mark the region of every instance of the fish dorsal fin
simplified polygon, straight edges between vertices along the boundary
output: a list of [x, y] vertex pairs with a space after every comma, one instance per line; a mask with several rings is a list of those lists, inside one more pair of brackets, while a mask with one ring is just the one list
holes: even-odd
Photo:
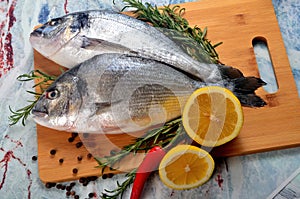
[[81, 40], [82, 42], [80, 47], [88, 50], [103, 49], [101, 50], [106, 49], [111, 52], [120, 53], [128, 53], [132, 51], [128, 48], [122, 45], [107, 41], [102, 39], [94, 38], [90, 38], [86, 36], [81, 36]]

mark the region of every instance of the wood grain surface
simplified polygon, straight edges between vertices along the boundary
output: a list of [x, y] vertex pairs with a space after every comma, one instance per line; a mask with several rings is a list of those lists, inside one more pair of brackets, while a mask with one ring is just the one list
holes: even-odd
[[[203, 0], [199, 2], [181, 4], [180, 6], [186, 8], [186, 12], [184, 16], [189, 22], [191, 26], [198, 25], [202, 28], [208, 27], [208, 37], [213, 43], [224, 42], [221, 46], [217, 47], [221, 62], [238, 68], [247, 76], [259, 76], [259, 73], [252, 44], [253, 39], [260, 38], [267, 42], [279, 88], [276, 93], [267, 93], [262, 87], [256, 92], [269, 104], [262, 108], [244, 108], [245, 122], [240, 134], [236, 139], [225, 145], [216, 148], [211, 152], [215, 156], [232, 156], [292, 147], [300, 145], [300, 102], [295, 83], [290, 67], [271, 0], [246, 0], [242, 1], [228, 0]], [[92, 159], [88, 159], [87, 154], [91, 151], [100, 155], [108, 155], [115, 146], [121, 147], [131, 142], [133, 137], [125, 134], [109, 136], [101, 135], [93, 138], [89, 146], [77, 148], [76, 145], [80, 140], [78, 136], [73, 143], [68, 142], [68, 138], [71, 137], [70, 133], [56, 131], [37, 125], [39, 173], [41, 180], [46, 182], [74, 180], [86, 176], [101, 175], [101, 170], [94, 167], [98, 164]], [[50, 74], [58, 74], [59, 70], [56, 64], [48, 60], [35, 51], [34, 56], [35, 68]], [[135, 167], [144, 156], [129, 157], [119, 165], [122, 171]], [[57, 153], [53, 155], [49, 154], [51, 149], [56, 149]], [[77, 175], [72, 172], [73, 168], [79, 169]], [[77, 156], [83, 156], [82, 162], [77, 160]], [[59, 163], [60, 158], [64, 159], [64, 163]], [[81, 135], [82, 140], [87, 135]], [[119, 172], [108, 170], [104, 172]]]

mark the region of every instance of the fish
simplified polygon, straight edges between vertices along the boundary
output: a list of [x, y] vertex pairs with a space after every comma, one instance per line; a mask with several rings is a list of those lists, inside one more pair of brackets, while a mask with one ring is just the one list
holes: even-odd
[[[30, 35], [30, 42], [33, 48], [49, 59], [65, 67], [70, 68], [99, 54], [110, 53], [114, 53], [129, 54], [157, 60], [171, 65], [190, 74], [207, 82], [215, 82], [222, 81], [222, 76], [219, 69], [222, 66], [211, 63], [208, 58], [208, 55], [202, 57], [201, 62], [194, 59], [184, 51], [178, 44], [164, 33], [172, 31], [170, 30], [161, 30], [133, 17], [117, 12], [109, 10], [90, 10], [86, 11], [70, 13], [61, 17], [52, 19], [33, 31]], [[201, 49], [200, 45], [196, 47]]]
[[[152, 59], [131, 55], [116, 53], [106, 53], [97, 55], [70, 69], [59, 76], [46, 90], [39, 98], [32, 110], [33, 119], [39, 124], [46, 127], [62, 131], [85, 133], [110, 134], [128, 133], [145, 131], [165, 123], [181, 116], [182, 110], [189, 96], [197, 89], [211, 84], [195, 78], [171, 65]], [[254, 77], [250, 78], [245, 78], [235, 82], [230, 81], [223, 85], [219, 84], [212, 84], [228, 88], [234, 92], [237, 90], [241, 90], [245, 91], [245, 98], [248, 98], [248, 92], [261, 86], [262, 82], [257, 78]]]

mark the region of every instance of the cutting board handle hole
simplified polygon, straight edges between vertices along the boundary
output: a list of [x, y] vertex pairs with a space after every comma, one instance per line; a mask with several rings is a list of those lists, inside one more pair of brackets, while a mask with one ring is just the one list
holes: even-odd
[[263, 87], [266, 92], [271, 93], [276, 93], [278, 90], [278, 83], [275, 74], [272, 60], [271, 59], [270, 52], [268, 47], [267, 40], [263, 37], [255, 37], [252, 41], [252, 45], [253, 47], [256, 60], [261, 79], [265, 81], [267, 85]]

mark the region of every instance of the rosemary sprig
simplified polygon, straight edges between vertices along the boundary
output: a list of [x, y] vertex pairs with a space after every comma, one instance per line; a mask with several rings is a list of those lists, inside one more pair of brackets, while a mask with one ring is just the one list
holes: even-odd
[[[162, 32], [177, 42], [189, 54], [200, 61], [212, 63], [220, 63], [218, 55], [214, 49], [222, 43], [222, 42], [212, 45], [210, 41], [206, 37], [207, 32], [207, 28], [203, 28], [203, 32], [199, 26], [190, 27], [188, 22], [183, 16], [185, 12], [185, 8], [181, 8], [177, 5], [172, 7], [168, 5], [158, 8], [157, 6], [153, 6], [149, 3], [145, 2], [143, 5], [142, 1], [136, 0], [123, 0], [123, 2], [127, 4], [122, 10], [122, 11], [128, 8], [133, 8], [137, 9], [134, 12], [136, 18], [146, 22], [151, 23], [154, 27], [163, 28]], [[165, 29], [172, 30], [174, 31], [168, 31]]]
[[9, 106], [9, 110], [13, 114], [9, 116], [10, 124], [11, 126], [17, 124], [20, 120], [22, 121], [22, 125], [25, 126], [25, 123], [27, 119], [30, 114], [32, 109], [38, 100], [42, 93], [56, 78], [55, 76], [51, 76], [39, 70], [35, 70], [31, 71], [27, 74], [23, 74], [17, 77], [17, 80], [23, 82], [38, 80], [33, 86], [33, 88], [38, 87], [40, 88], [41, 93], [27, 90], [26, 92], [35, 96], [35, 100], [28, 100], [29, 104], [26, 106], [22, 108], [15, 111]]
[[134, 169], [124, 176], [128, 178], [123, 182], [120, 184], [117, 180], [117, 188], [113, 190], [106, 190], [108, 189], [103, 190], [107, 193], [102, 193], [101, 198], [106, 199], [115, 199], [119, 197], [120, 195], [121, 199], [123, 195], [127, 188], [128, 187], [132, 184], [134, 180], [136, 175], [136, 170], [138, 169]]
[[144, 152], [152, 148], [153, 146], [158, 145], [165, 147], [172, 145], [177, 141], [178, 137], [182, 136], [185, 134], [182, 130], [181, 123], [181, 118], [178, 118], [166, 123], [163, 127], [157, 128], [153, 130], [146, 132], [144, 137], [140, 137], [136, 139], [133, 143], [126, 146], [124, 146], [122, 150], [113, 154], [113, 155], [101, 158], [95, 158], [99, 165], [98, 167], [105, 169], [107, 167], [113, 167], [115, 163], [119, 162], [121, 160], [129, 154], [131, 153], [135, 154], [139, 152]]

